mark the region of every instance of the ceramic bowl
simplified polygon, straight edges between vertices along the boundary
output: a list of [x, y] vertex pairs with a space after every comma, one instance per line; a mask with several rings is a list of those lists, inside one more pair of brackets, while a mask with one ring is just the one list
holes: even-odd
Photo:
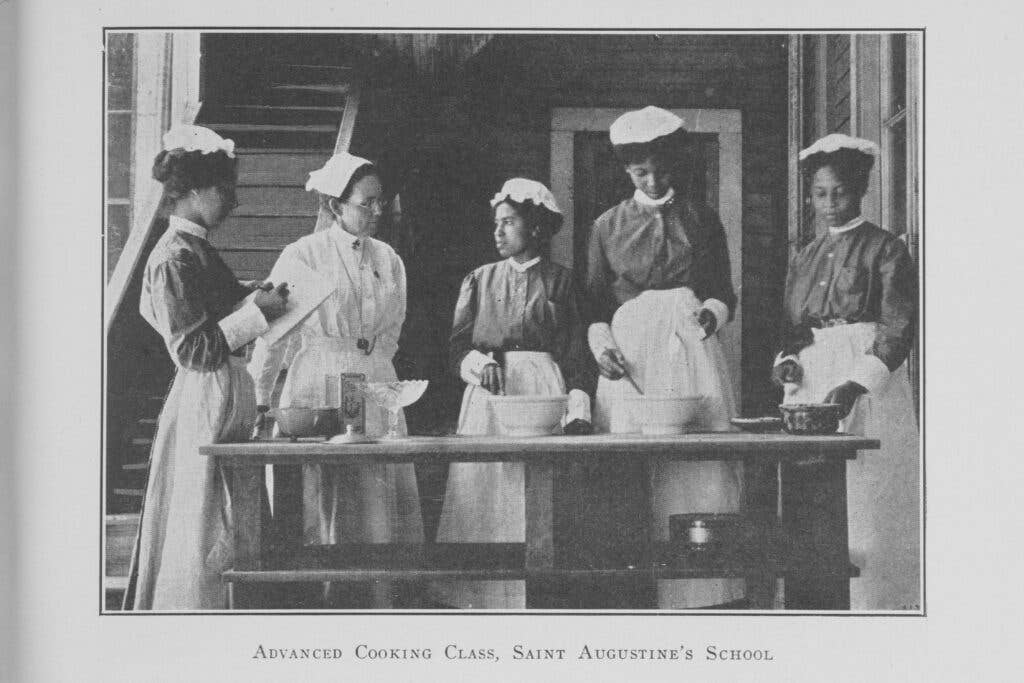
[[693, 422], [701, 402], [702, 396], [690, 396], [682, 397], [645, 395], [629, 399], [632, 414], [640, 427], [641, 433], [652, 435], [669, 435], [685, 433], [688, 425]]
[[495, 419], [504, 435], [519, 437], [551, 435], [556, 432], [567, 407], [567, 395], [557, 396], [502, 396], [490, 395], [488, 400]]
[[803, 404], [783, 404], [779, 406], [783, 423], [783, 429], [790, 434], [807, 435], [819, 435], [835, 433], [838, 428], [842, 408], [839, 404], [827, 403], [814, 404], [810, 403]]
[[288, 408], [276, 408], [270, 411], [270, 415], [276, 422], [282, 435], [294, 438], [309, 437], [318, 435], [318, 418], [320, 414], [319, 409], [304, 407], [290, 407]]
[[773, 432], [782, 429], [782, 419], [779, 417], [767, 417], [745, 418], [734, 418], [729, 421], [734, 425], [744, 431], [754, 433], [760, 433]]

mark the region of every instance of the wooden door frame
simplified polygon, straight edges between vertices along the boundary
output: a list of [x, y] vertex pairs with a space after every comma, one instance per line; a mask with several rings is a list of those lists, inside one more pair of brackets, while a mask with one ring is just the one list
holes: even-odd
[[[716, 134], [718, 141], [719, 193], [718, 210], [730, 248], [731, 276], [738, 299], [742, 302], [742, 230], [743, 206], [742, 183], [742, 112], [737, 109], [671, 109], [682, 118], [690, 132]], [[551, 259], [568, 267], [573, 266], [574, 202], [574, 141], [576, 132], [607, 131], [614, 120], [629, 110], [625, 108], [560, 108], [552, 109], [550, 148], [550, 187], [565, 218], [563, 229], [556, 235], [551, 246]], [[723, 328], [720, 336], [730, 368], [737, 405], [741, 405], [742, 331], [741, 306], [738, 302], [733, 322]]]

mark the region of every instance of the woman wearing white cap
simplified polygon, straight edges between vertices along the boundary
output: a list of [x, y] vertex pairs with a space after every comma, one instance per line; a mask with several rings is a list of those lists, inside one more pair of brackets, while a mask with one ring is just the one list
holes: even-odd
[[[464, 279], [456, 306], [450, 348], [452, 367], [467, 384], [458, 421], [458, 434], [499, 434], [487, 402], [488, 395], [568, 395], [568, 409], [563, 421], [565, 434], [590, 433], [590, 401], [594, 380], [586, 355], [586, 338], [571, 270], [547, 260], [551, 238], [562, 225], [562, 215], [551, 192], [541, 183], [520, 177], [508, 180], [492, 200], [495, 245], [503, 260], [476, 268]], [[450, 467], [437, 541], [445, 543], [523, 543], [525, 538], [524, 471], [521, 463], [454, 463]], [[463, 608], [525, 608], [524, 581], [460, 581], [432, 587], [434, 601]]]
[[[290, 359], [279, 406], [337, 407], [338, 396], [328, 395], [324, 376], [358, 372], [372, 382], [397, 380], [393, 362], [406, 312], [406, 280], [403, 262], [391, 247], [373, 237], [386, 207], [378, 169], [368, 160], [343, 152], [330, 158], [323, 168], [311, 173], [305, 189], [319, 192], [321, 213], [329, 217], [328, 226], [285, 247], [275, 268], [294, 260], [336, 283], [336, 290], [293, 332], [271, 348], [258, 343], [250, 369], [256, 379], [257, 402], [264, 413], [270, 405], [272, 390], [285, 358]], [[304, 473], [306, 540], [313, 543], [342, 543], [422, 542], [424, 534], [413, 464], [369, 466], [340, 466], [308, 467]], [[386, 410], [367, 400], [366, 434], [384, 434], [387, 424]]]
[[155, 159], [152, 176], [164, 185], [165, 204], [171, 208], [167, 228], [148, 258], [143, 278], [140, 313], [164, 339], [177, 373], [160, 416], [153, 447], [133, 574], [136, 578], [126, 597], [126, 607], [138, 610], [193, 609], [223, 609], [226, 605], [221, 573], [229, 564], [232, 539], [225, 518], [226, 483], [208, 459], [197, 455], [199, 445], [249, 438], [255, 414], [254, 387], [245, 367], [244, 346], [269, 328], [267, 323], [283, 313], [288, 288], [283, 284], [276, 288], [256, 283], [249, 287], [241, 285], [206, 238], [235, 207], [236, 161], [232, 143], [206, 128], [182, 125], [164, 136], [164, 150]]
[[860, 211], [877, 148], [874, 142], [835, 133], [819, 140], [799, 154], [802, 169], [808, 179], [818, 235], [794, 256], [789, 267], [785, 297], [783, 347], [772, 374], [776, 382], [784, 386], [786, 403], [831, 402], [842, 404], [845, 418], [840, 431], [878, 436], [882, 447], [848, 463], [849, 542], [853, 561], [862, 573], [851, 581], [851, 607], [855, 609], [906, 609], [920, 605], [919, 520], [919, 438], [905, 362], [914, 340], [917, 309], [917, 273], [905, 244], [894, 235], [866, 221]]
[[[729, 321], [736, 305], [724, 230], [716, 213], [697, 199], [681, 195], [686, 132], [681, 118], [655, 106], [621, 115], [608, 131], [616, 154], [636, 188], [634, 194], [597, 218], [591, 230], [586, 275], [590, 347], [601, 371], [595, 408], [595, 427], [612, 432], [638, 431], [636, 417], [621, 399], [638, 395], [632, 381], [648, 396], [703, 396], [696, 427], [708, 431], [728, 431], [735, 406], [725, 360], [716, 332]], [[650, 471], [655, 537], [668, 538], [668, 516], [679, 513], [737, 513], [742, 499], [742, 467], [729, 462], [654, 462]], [[658, 582], [658, 605], [668, 608], [724, 606], [744, 598], [742, 579], [702, 579]]]

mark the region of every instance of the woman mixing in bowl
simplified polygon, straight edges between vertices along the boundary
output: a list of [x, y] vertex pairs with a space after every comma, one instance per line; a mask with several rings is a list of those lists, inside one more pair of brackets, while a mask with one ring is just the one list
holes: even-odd
[[[682, 119], [670, 112], [653, 106], [624, 114], [611, 125], [609, 135], [616, 154], [636, 189], [633, 195], [599, 216], [590, 233], [586, 280], [589, 321], [589, 344], [600, 370], [595, 409], [595, 427], [606, 432], [638, 432], [637, 417], [625, 399], [638, 397], [633, 381], [647, 396], [674, 397], [702, 395], [695, 429], [725, 432], [735, 411], [728, 369], [716, 332], [731, 319], [735, 304], [725, 232], [716, 213], [697, 199], [682, 195], [686, 133]], [[737, 513], [742, 499], [742, 466], [723, 462], [654, 462], [650, 471], [655, 537], [668, 539], [668, 515], [688, 512]], [[743, 580], [703, 579], [658, 582], [658, 605], [671, 608], [722, 606], [743, 599]], [[622, 475], [636, 480], [643, 468]]]
[[[396, 381], [393, 361], [406, 311], [406, 285], [404, 263], [391, 247], [373, 237], [385, 209], [379, 172], [369, 160], [342, 152], [330, 158], [323, 168], [311, 173], [305, 189], [318, 191], [322, 211], [331, 217], [330, 225], [285, 247], [274, 270], [295, 261], [333, 282], [337, 288], [295, 331], [270, 348], [258, 343], [251, 367], [260, 411], [267, 411], [279, 372], [288, 358], [288, 371], [280, 399], [280, 407], [338, 407], [338, 395], [328, 395], [326, 377], [349, 373], [363, 373], [369, 382]], [[331, 544], [345, 542], [370, 543], [401, 542], [415, 543], [423, 541], [423, 526], [413, 464], [380, 464], [376, 465], [307, 467], [303, 477], [307, 542]], [[386, 410], [366, 400], [366, 434], [382, 435], [389, 425]], [[404, 434], [404, 417], [399, 426]]]
[[150, 472], [140, 526], [135, 590], [126, 605], [137, 610], [224, 609], [227, 603], [220, 573], [229, 566], [232, 541], [226, 515], [226, 484], [209, 459], [198, 456], [199, 445], [249, 439], [255, 415], [254, 385], [246, 370], [243, 348], [284, 312], [287, 287], [242, 286], [207, 240], [208, 233], [218, 227], [235, 206], [236, 161], [233, 142], [204, 127], [181, 126], [164, 135], [164, 150], [155, 159], [152, 176], [164, 185], [165, 203], [172, 206], [167, 228], [149, 256], [143, 278], [140, 313], [162, 337], [178, 372], [160, 415], [152, 450]]
[[[565, 434], [590, 434], [590, 401], [594, 374], [588, 363], [584, 328], [571, 271], [546, 259], [551, 238], [562, 225], [562, 215], [551, 192], [540, 182], [515, 177], [505, 183], [491, 201], [494, 214], [494, 239], [502, 260], [476, 269], [464, 279], [456, 306], [450, 348], [452, 366], [467, 384], [458, 421], [458, 433], [466, 435], [500, 434], [486, 400], [489, 395], [565, 395], [568, 390], [568, 409], [563, 421]], [[523, 543], [525, 534], [524, 471], [522, 463], [453, 463], [450, 468], [437, 539], [442, 543]], [[524, 581], [462, 581], [433, 586], [434, 601], [463, 608], [525, 608]]]
[[833, 133], [800, 152], [799, 159], [809, 183], [818, 236], [794, 256], [789, 266], [784, 307], [784, 345], [773, 371], [774, 380], [785, 387], [785, 403], [840, 403], [844, 417], [840, 431], [879, 437], [882, 449], [848, 463], [849, 542], [854, 563], [861, 568], [861, 577], [851, 580], [851, 606], [855, 609], [908, 609], [920, 604], [919, 519], [919, 438], [905, 362], [913, 342], [917, 310], [917, 271], [906, 246], [898, 237], [864, 220], [860, 208], [878, 147], [871, 141]]

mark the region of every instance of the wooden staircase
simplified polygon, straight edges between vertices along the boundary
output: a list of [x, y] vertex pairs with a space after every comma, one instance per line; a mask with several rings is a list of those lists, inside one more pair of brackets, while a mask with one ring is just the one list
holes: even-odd
[[[240, 280], [265, 279], [285, 245], [314, 230], [318, 200], [304, 188], [309, 172], [322, 166], [335, 149], [343, 121], [351, 125], [357, 100], [351, 97], [353, 71], [345, 66], [289, 64], [267, 70], [267, 80], [227, 99], [209, 98], [195, 121], [234, 140], [239, 161], [237, 210], [216, 230], [210, 232], [210, 239]], [[118, 610], [127, 582], [128, 570], [148, 475], [151, 448], [164, 395], [129, 402], [131, 415], [119, 416], [127, 426], [119, 436], [116, 449], [108, 449], [108, 468], [117, 463], [108, 475], [105, 574], [105, 608]], [[168, 386], [172, 376], [154, 379], [152, 364], [136, 371], [149, 374], [150, 385]]]

